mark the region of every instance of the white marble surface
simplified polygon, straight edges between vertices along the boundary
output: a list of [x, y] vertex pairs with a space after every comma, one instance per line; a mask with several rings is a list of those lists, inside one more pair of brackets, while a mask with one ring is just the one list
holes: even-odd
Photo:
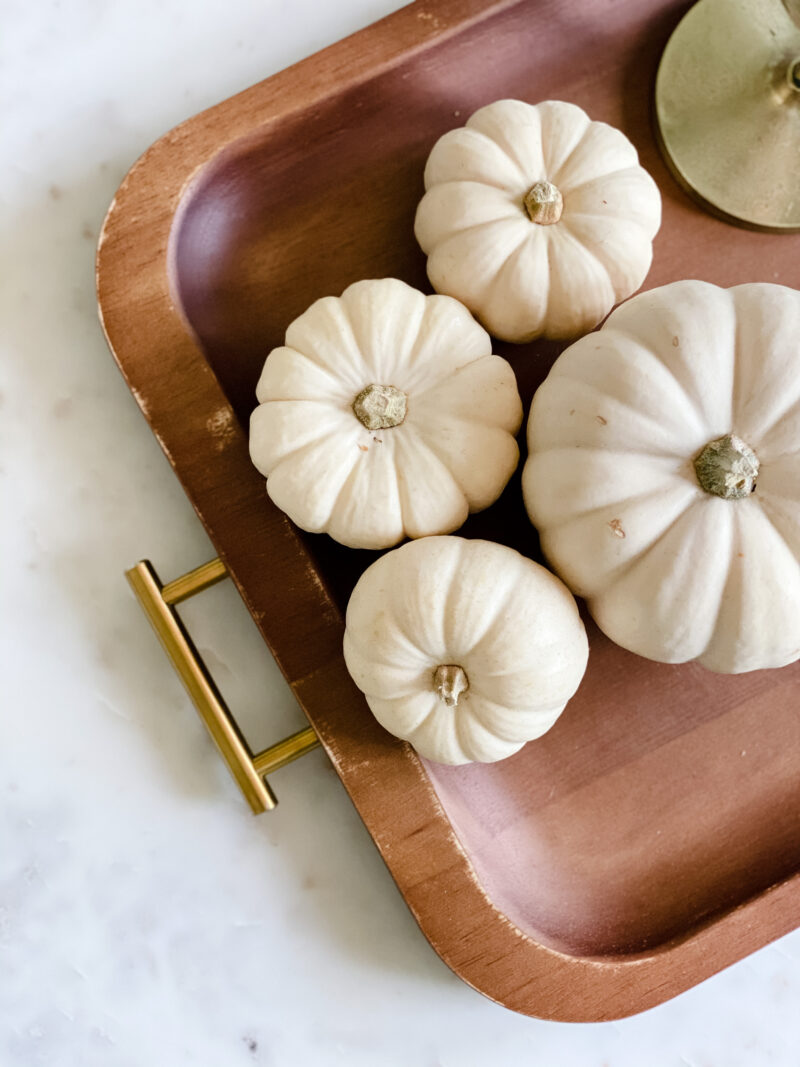
[[[0, 1066], [43, 1064], [118, 1067], [237, 1064], [462, 1067], [526, 1064], [548, 1067], [750, 1067], [798, 1064], [800, 1043], [800, 932], [788, 937], [665, 1006], [621, 1023], [573, 1027], [520, 1018], [480, 997], [451, 975], [420, 935], [334, 774], [319, 752], [273, 776], [282, 806], [257, 820], [248, 815], [122, 580], [123, 569], [146, 553], [167, 578], [211, 556], [211, 548], [106, 350], [95, 316], [93, 256], [99, 226], [116, 186], [139, 152], [176, 122], [400, 5], [388, 0], [139, 0], [76, 0], [70, 3], [7, 1], [2, 5], [2, 166], [0, 170], [0, 329], [3, 699], [0, 762]], [[226, 693], [264, 740], [302, 722], [234, 592], [221, 586], [190, 607], [191, 625]]]

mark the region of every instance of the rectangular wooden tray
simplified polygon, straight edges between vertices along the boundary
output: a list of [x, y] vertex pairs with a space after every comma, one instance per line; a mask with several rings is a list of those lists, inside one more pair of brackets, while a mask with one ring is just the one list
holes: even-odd
[[[120, 367], [412, 911], [436, 951], [466, 982], [516, 1011], [560, 1020], [620, 1018], [670, 997], [800, 924], [800, 719], [796, 713], [800, 667], [722, 678], [694, 666], [659, 666], [619, 650], [590, 628], [591, 664], [578, 695], [550, 733], [501, 764], [454, 769], [428, 765], [378, 727], [346, 673], [340, 649], [347, 592], [371, 557], [299, 532], [271, 505], [247, 456], [247, 426], [259, 370], [291, 320], [319, 295], [338, 294], [356, 278], [394, 275], [427, 290], [424, 263], [411, 229], [426, 156], [438, 136], [496, 97], [569, 99], [628, 133], [663, 192], [665, 211], [648, 288], [687, 275], [726, 285], [757, 279], [799, 284], [792, 238], [744, 232], [707, 216], [679, 190], [660, 159], [650, 122], [652, 84], [661, 49], [686, 5], [669, 0], [540, 2], [434, 0], [416, 4], [192, 119], [163, 137], [133, 166], [109, 210], [98, 253], [99, 302], [105, 331]], [[514, 479], [498, 505], [468, 522], [465, 533], [500, 540], [535, 556], [538, 547]], [[559, 350], [557, 345], [498, 348], [514, 365], [526, 405]]]

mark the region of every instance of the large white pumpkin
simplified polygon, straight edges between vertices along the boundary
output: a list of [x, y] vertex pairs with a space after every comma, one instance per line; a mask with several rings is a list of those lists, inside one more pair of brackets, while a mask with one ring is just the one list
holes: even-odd
[[620, 131], [604, 123], [591, 120], [581, 108], [565, 102], [549, 101], [534, 105], [515, 100], [500, 100], [476, 111], [464, 127], [445, 133], [435, 145], [425, 166], [425, 193], [416, 214], [415, 233], [428, 259], [427, 271], [434, 288], [462, 300], [494, 336], [519, 343], [536, 337], [571, 338], [594, 327], [616, 303], [639, 288], [650, 268], [653, 238], [660, 226], [661, 202], [655, 182], [639, 164], [636, 149]]
[[431, 537], [407, 544], [381, 557], [365, 571], [353, 591], [347, 610], [344, 651], [347, 667], [379, 722], [395, 736], [410, 741], [421, 755], [441, 763], [491, 762], [509, 756], [551, 727], [577, 688], [585, 670], [588, 653], [587, 637], [573, 598], [562, 582], [548, 571], [510, 548], [495, 543], [454, 537]]
[[463, 524], [469, 512], [484, 509], [497, 499], [517, 465], [520, 454], [514, 437], [523, 417], [514, 374], [507, 361], [493, 354], [490, 337], [459, 302], [444, 296], [426, 296], [397, 279], [354, 282], [339, 298], [322, 297], [288, 327], [285, 346], [270, 352], [257, 387], [259, 404], [251, 418], [250, 449], [253, 462], [266, 477], [271, 499], [305, 531], [324, 532], [349, 547], [384, 549], [405, 538], [450, 532]]
[[578, 341], [562, 354], [534, 398], [528, 428], [529, 457], [522, 477], [525, 501], [547, 557], [574, 592], [586, 598], [595, 620], [613, 641], [645, 657], [668, 662], [697, 660], [712, 670], [729, 673], [786, 665], [800, 657], [800, 292], [772, 284], [746, 284], [727, 290], [699, 281], [682, 281], [638, 295], [613, 313], [601, 330]]

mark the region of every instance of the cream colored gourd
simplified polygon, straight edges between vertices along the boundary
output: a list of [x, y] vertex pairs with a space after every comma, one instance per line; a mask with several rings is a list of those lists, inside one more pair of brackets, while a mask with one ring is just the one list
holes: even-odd
[[525, 502], [549, 561], [574, 592], [586, 598], [596, 622], [613, 641], [645, 657], [670, 663], [696, 660], [714, 671], [733, 673], [788, 664], [800, 657], [800, 292], [773, 284], [745, 284], [727, 290], [699, 281], [682, 281], [638, 295], [613, 313], [601, 330], [578, 341], [562, 354], [534, 398], [528, 428], [529, 453], [523, 476]]
[[322, 297], [288, 327], [285, 346], [270, 352], [257, 387], [259, 404], [251, 418], [250, 449], [253, 462], [266, 477], [271, 499], [305, 531], [324, 532], [349, 547], [384, 549], [405, 538], [449, 532], [462, 525], [469, 512], [484, 509], [496, 500], [517, 465], [519, 454], [514, 436], [522, 421], [522, 409], [513, 372], [506, 361], [492, 353], [490, 337], [459, 302], [445, 296], [426, 296], [397, 279], [357, 281], [338, 298]]
[[546, 569], [501, 544], [455, 537], [433, 537], [411, 542], [381, 557], [365, 571], [353, 591], [347, 610], [344, 652], [347, 667], [378, 721], [395, 736], [410, 741], [422, 756], [441, 763], [490, 762], [506, 758], [551, 727], [578, 686], [589, 656], [586, 635], [573, 598], [563, 584]]
[[548, 101], [534, 105], [515, 100], [500, 100], [476, 111], [464, 127], [444, 134], [435, 145], [425, 166], [425, 193], [416, 215], [415, 234], [428, 259], [428, 275], [435, 289], [462, 300], [494, 336], [519, 343], [538, 337], [571, 338], [594, 327], [616, 303], [633, 293], [645, 279], [652, 259], [652, 240], [660, 225], [661, 201], [655, 182], [639, 164], [636, 149], [620, 131], [604, 123], [591, 121], [582, 109], [566, 102]]

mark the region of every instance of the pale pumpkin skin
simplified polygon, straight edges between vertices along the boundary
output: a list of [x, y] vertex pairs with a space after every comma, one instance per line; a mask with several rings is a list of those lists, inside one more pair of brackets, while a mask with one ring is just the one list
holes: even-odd
[[[727, 290], [699, 281], [682, 281], [640, 294], [614, 312], [601, 330], [576, 342], [560, 356], [534, 398], [528, 426], [529, 453], [523, 476], [524, 501], [549, 562], [575, 593], [585, 598], [598, 625], [615, 643], [651, 659], [671, 663], [695, 660], [714, 671], [730, 673], [782, 666], [800, 658], [800, 292], [774, 284], [745, 284]], [[701, 487], [695, 461], [710, 443], [733, 433], [757, 456], [758, 473], [744, 485], [741, 498], [726, 499]]]
[[[446, 132], [433, 147], [425, 168], [425, 193], [415, 217], [415, 237], [428, 257], [427, 270], [434, 289], [462, 300], [494, 336], [519, 343], [539, 337], [572, 338], [595, 327], [615, 304], [640, 288], [652, 261], [652, 241], [661, 223], [661, 198], [654, 181], [639, 164], [636, 149], [620, 131], [604, 123], [592, 121], [581, 108], [565, 102], [549, 101], [534, 105], [515, 100], [500, 100], [476, 111], [464, 127]], [[561, 208], [543, 202], [531, 212], [525, 205], [526, 195], [543, 181], [556, 189]]]
[[[504, 359], [493, 354], [489, 336], [460, 303], [446, 296], [427, 296], [396, 279], [357, 281], [338, 298], [322, 297], [288, 327], [285, 346], [270, 352], [257, 387], [259, 405], [251, 417], [250, 450], [253, 463], [267, 478], [267, 494], [302, 530], [326, 534], [353, 548], [382, 549], [405, 539], [449, 532], [461, 526], [470, 512], [485, 509], [497, 499], [517, 465], [520, 454], [514, 437], [522, 422], [522, 408], [513, 371]], [[370, 429], [356, 413], [362, 398], [371, 386], [387, 387], [399, 424]]]
[[[413, 541], [382, 556], [364, 572], [353, 592], [347, 608], [344, 654], [347, 667], [378, 721], [394, 736], [410, 741], [420, 755], [440, 763], [494, 762], [510, 755], [551, 728], [580, 683], [588, 658], [587, 637], [573, 598], [562, 582], [547, 570], [504, 545], [448, 536]], [[461, 673], [455, 690], [437, 690], [444, 666]]]

